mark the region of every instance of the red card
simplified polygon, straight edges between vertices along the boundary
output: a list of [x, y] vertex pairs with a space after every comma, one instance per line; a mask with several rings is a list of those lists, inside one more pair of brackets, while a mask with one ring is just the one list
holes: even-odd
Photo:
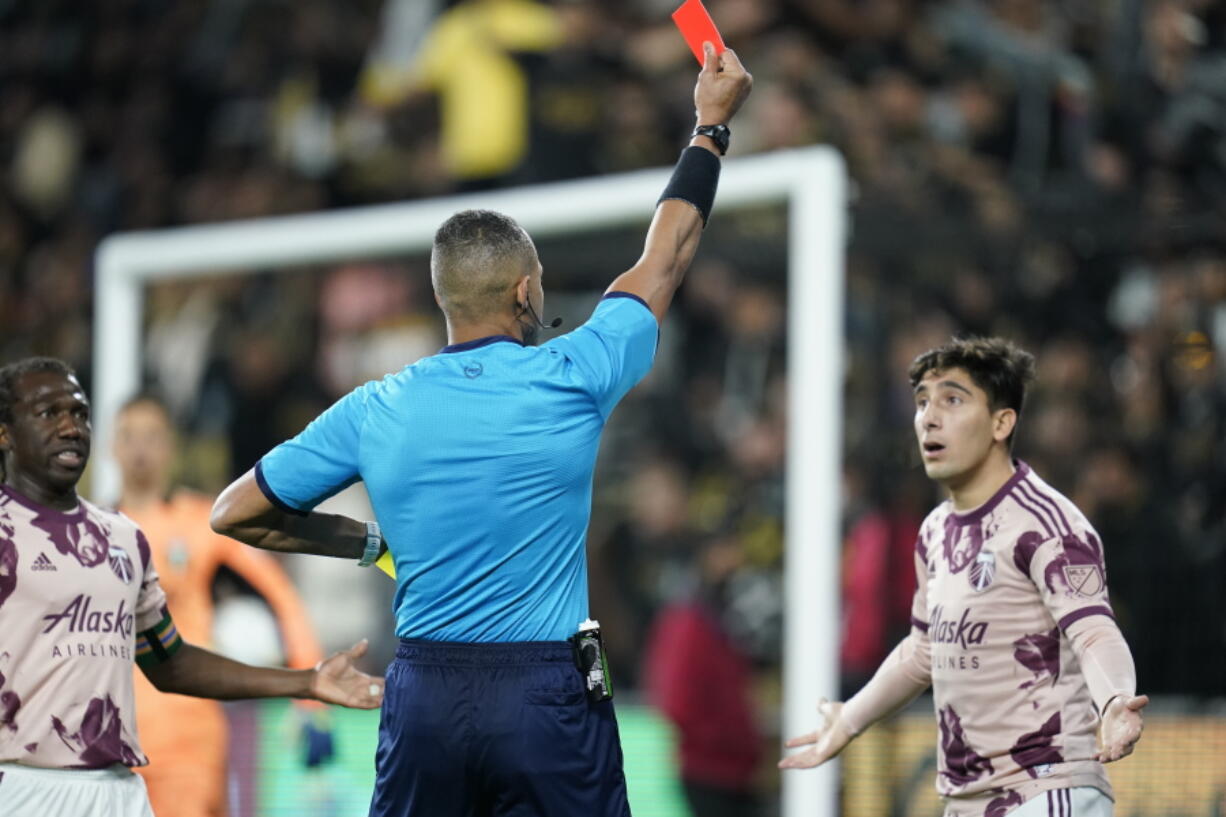
[[726, 47], [713, 21], [701, 0], [686, 0], [671, 16], [700, 64], [704, 64], [704, 56], [702, 48], [704, 41], [714, 44], [717, 54], [722, 53]]

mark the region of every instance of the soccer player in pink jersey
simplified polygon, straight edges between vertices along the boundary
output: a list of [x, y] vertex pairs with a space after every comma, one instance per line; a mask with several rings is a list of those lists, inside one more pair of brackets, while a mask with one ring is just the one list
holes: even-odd
[[177, 634], [143, 534], [131, 520], [81, 499], [75, 490], [90, 454], [91, 432], [88, 401], [73, 371], [58, 359], [32, 358], [0, 368], [0, 461], [4, 467], [0, 491], [0, 813], [7, 817], [151, 817], [144, 782], [130, 768], [146, 764], [135, 730], [132, 664], [133, 660], [160, 691], [220, 699], [271, 697], [308, 698], [360, 708], [378, 708], [382, 699], [383, 682], [357, 670], [352, 662], [366, 650], [364, 642], [325, 660], [311, 670], [257, 669], [185, 643]]
[[1082, 513], [1010, 452], [1034, 358], [1003, 339], [958, 340], [918, 356], [908, 372], [915, 396], [914, 428], [926, 472], [950, 497], [931, 512], [922, 525], [915, 556], [918, 586], [913, 603], [911, 632], [883, 663], [869, 683], [846, 703], [820, 701], [821, 728], [787, 742], [788, 747], [811, 747], [780, 762], [782, 768], [813, 768], [836, 756], [860, 732], [932, 687], [939, 730], [937, 789], [946, 802], [946, 817], [1109, 817], [1113, 811], [1112, 791], [1102, 765], [1130, 754], [1141, 733], [1146, 696], [1137, 696], [1133, 658], [1114, 620], [1108, 597], [1102, 543]]

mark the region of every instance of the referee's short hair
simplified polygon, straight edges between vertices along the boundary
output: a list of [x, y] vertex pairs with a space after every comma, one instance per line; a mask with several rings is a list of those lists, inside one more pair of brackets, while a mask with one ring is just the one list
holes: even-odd
[[475, 209], [458, 212], [443, 223], [435, 234], [431, 257], [432, 284], [444, 312], [449, 316], [465, 320], [477, 319], [502, 311], [512, 305], [506, 301], [508, 291], [523, 275], [531, 273], [531, 264], [537, 259], [533, 241], [514, 219], [495, 211]]

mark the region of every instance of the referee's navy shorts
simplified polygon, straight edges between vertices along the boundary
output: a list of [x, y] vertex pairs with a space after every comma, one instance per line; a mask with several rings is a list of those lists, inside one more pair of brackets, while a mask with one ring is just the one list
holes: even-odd
[[376, 759], [376, 782], [370, 810], [370, 817], [629, 817], [621, 748], [612, 702], [589, 703], [568, 642], [462, 644], [402, 639], [395, 659], [388, 668]]

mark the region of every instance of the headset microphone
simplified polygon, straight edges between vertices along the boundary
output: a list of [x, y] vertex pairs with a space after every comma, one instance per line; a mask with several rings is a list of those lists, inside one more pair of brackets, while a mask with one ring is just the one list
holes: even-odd
[[556, 329], [562, 325], [563, 319], [559, 316], [554, 318], [547, 324], [541, 321], [529, 300], [526, 304], [527, 311], [541, 328]]

